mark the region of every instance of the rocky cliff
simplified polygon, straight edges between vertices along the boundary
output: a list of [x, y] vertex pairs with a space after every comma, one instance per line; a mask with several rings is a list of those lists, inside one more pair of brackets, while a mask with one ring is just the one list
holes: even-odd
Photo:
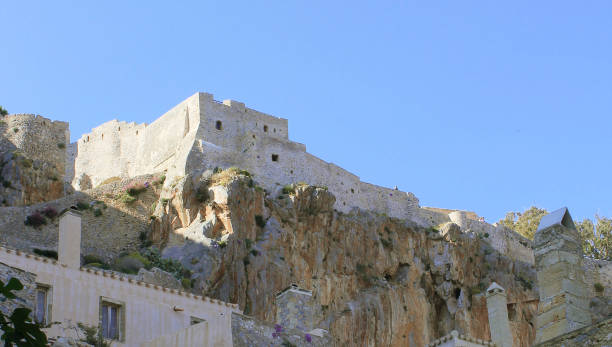
[[308, 186], [292, 186], [277, 197], [266, 195], [245, 172], [226, 173], [188, 176], [166, 186], [161, 196], [164, 203], [157, 205], [151, 239], [166, 246], [164, 255], [178, 260], [194, 273], [195, 289], [208, 295], [239, 304], [245, 313], [274, 323], [276, 315], [275, 295], [293, 283], [313, 292], [314, 326], [328, 331], [337, 345], [359, 345], [388, 346], [423, 345], [455, 329], [476, 338], [489, 339], [486, 301], [482, 292], [493, 280], [507, 289], [512, 331], [516, 346], [530, 346], [534, 338], [534, 320], [538, 302], [535, 274], [532, 265], [511, 259], [498, 253], [480, 238], [462, 233], [455, 224], [449, 223], [439, 230], [422, 228], [411, 222], [364, 211], [346, 214], [333, 210], [335, 197], [323, 188]]

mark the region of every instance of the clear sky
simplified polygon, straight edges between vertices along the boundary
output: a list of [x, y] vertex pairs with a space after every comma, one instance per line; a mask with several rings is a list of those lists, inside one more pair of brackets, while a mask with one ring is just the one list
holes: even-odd
[[474, 210], [492, 223], [511, 210], [522, 211], [533, 204], [550, 210], [567, 205], [576, 219], [599, 214], [612, 217], [612, 1], [425, 1], [284, 1], [157, 2], [153, 1], [4, 1], [0, 7], [0, 103], [11, 113], [33, 113], [69, 122], [73, 141], [95, 126], [112, 119], [149, 123], [197, 91], [213, 93], [218, 100], [234, 99], [262, 112], [289, 119], [290, 139], [306, 144], [309, 152], [357, 174], [363, 181], [414, 192], [424, 206]]

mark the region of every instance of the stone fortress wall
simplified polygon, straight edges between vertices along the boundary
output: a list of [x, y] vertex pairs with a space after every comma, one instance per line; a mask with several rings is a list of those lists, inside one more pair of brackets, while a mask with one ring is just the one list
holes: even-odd
[[66, 148], [69, 143], [69, 127], [67, 122], [53, 121], [38, 115], [28, 114], [14, 114], [0, 117], [0, 184], [0, 193], [2, 205], [14, 206], [34, 203], [56, 198], [65, 195], [65, 189], [62, 179], [66, 170]]
[[225, 168], [233, 166], [248, 170], [265, 189], [274, 193], [284, 185], [298, 182], [327, 187], [337, 198], [336, 209], [347, 212], [356, 207], [400, 218], [414, 217], [418, 208], [418, 200], [413, 194], [377, 186], [360, 181], [359, 177], [331, 163], [326, 162], [306, 152], [305, 145], [288, 140], [288, 120], [271, 116], [245, 107], [243, 103], [227, 99], [222, 103], [215, 100], [211, 94], [197, 93], [172, 109], [150, 125], [110, 121], [98, 127], [78, 140], [75, 161], [75, 176], [87, 175], [94, 186], [113, 176], [126, 177], [168, 170], [168, 177], [181, 176], [186, 173], [218, 166]]
[[60, 143], [67, 147], [69, 141], [69, 127], [68, 123], [59, 121], [52, 121], [39, 115], [27, 114], [15, 114], [5, 116], [0, 118], [3, 123], [4, 130], [1, 134], [0, 139], [0, 153], [18, 148], [21, 151], [30, 159], [51, 162], [63, 171], [65, 167], [65, 147], [58, 146]]
[[97, 186], [106, 179], [113, 177], [131, 177], [152, 172], [171, 171], [178, 167], [183, 174], [185, 165], [184, 161], [177, 166], [176, 160], [191, 149], [199, 125], [198, 104], [197, 99], [190, 98], [172, 109], [149, 125], [123, 122], [112, 120], [93, 129], [91, 133], [85, 134], [76, 142], [76, 148], [74, 160], [74, 175], [73, 184], [76, 189], [87, 188], [79, 186], [79, 182], [90, 181], [93, 186]]

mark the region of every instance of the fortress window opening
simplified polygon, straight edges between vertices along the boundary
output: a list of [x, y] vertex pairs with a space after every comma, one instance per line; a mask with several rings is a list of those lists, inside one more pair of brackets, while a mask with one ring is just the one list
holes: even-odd
[[263, 130], [264, 128], [264, 132], [268, 132], [268, 126], [266, 125], [264, 125]]
[[215, 128], [218, 130], [222, 130], [222, 122], [218, 120], [217, 122], [216, 120]]
[[279, 156], [278, 154], [272, 154], [271, 158], [273, 162], [278, 162]]

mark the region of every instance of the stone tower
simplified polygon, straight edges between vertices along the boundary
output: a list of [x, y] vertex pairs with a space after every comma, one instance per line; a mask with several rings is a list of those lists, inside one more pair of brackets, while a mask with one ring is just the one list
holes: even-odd
[[495, 344], [501, 347], [513, 347], [513, 338], [510, 329], [508, 318], [507, 299], [505, 290], [494, 281], [487, 290], [486, 295], [488, 315], [490, 329], [491, 339]]
[[582, 241], [569, 213], [568, 209], [564, 207], [545, 216], [541, 220], [534, 238], [534, 249], [540, 300], [538, 310], [536, 329], [536, 343], [543, 342], [571, 331], [591, 324], [591, 318], [588, 305], [588, 299], [582, 266]]
[[296, 285], [292, 285], [280, 293], [276, 297], [276, 308], [277, 306], [276, 322], [284, 328], [302, 330], [300, 331], [308, 332], [313, 329], [313, 317], [312, 292], [300, 288]]

